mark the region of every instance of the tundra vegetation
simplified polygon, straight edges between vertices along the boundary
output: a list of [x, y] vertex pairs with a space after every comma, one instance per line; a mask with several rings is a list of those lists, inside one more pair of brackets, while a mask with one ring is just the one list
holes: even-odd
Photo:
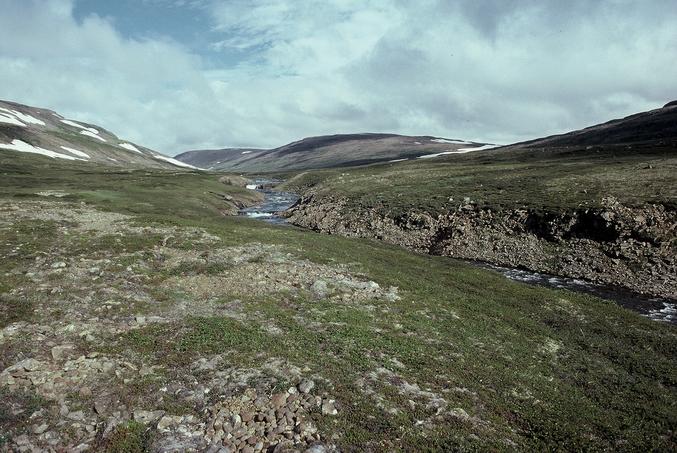
[[[445, 257], [415, 253], [371, 239], [341, 237], [232, 217], [238, 206], [257, 202], [254, 192], [218, 181], [224, 175], [186, 171], [101, 169], [84, 163], [64, 163], [7, 153], [0, 157], [0, 442], [5, 450], [56, 449], [115, 451], [238, 449], [245, 451], [420, 450], [674, 450], [677, 421], [677, 340], [673, 326], [654, 322], [597, 297], [511, 282], [497, 273]], [[437, 213], [465, 198], [499, 207], [514, 204], [576, 206], [611, 195], [625, 203], [674, 199], [674, 158], [658, 151], [641, 161], [622, 151], [606, 160], [605, 174], [593, 171], [598, 155], [568, 156], [562, 164], [533, 160], [520, 164], [483, 155], [453, 156], [439, 163], [398, 164], [307, 173], [290, 178], [289, 186], [343, 195], [353, 203], [393, 213], [413, 204]], [[639, 174], [654, 175], [640, 182]]]

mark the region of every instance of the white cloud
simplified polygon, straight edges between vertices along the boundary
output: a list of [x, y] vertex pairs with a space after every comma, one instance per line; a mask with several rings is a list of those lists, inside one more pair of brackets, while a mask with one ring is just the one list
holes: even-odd
[[176, 7], [201, 8], [212, 16], [214, 41], [210, 51], [239, 54], [241, 62], [235, 66], [207, 64], [206, 53], [166, 39], [137, 41], [123, 38], [109, 21], [93, 15], [78, 23], [72, 17], [71, 0], [1, 0], [0, 31], [0, 98], [55, 108], [68, 117], [105, 126], [126, 139], [169, 153], [195, 148], [225, 146], [276, 146], [304, 136], [341, 132], [382, 131], [431, 135], [503, 143], [572, 129], [664, 104], [677, 93], [677, 11], [670, 0], [618, 0], [561, 2], [528, 0], [445, 1], [365, 0], [143, 0], [148, 3]]

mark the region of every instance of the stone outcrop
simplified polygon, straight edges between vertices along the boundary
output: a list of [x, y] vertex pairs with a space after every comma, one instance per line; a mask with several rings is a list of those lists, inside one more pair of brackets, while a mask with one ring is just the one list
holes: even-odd
[[286, 214], [290, 223], [330, 234], [374, 238], [420, 252], [491, 263], [625, 287], [638, 292], [673, 299], [677, 298], [677, 211], [660, 204], [648, 204], [638, 207], [627, 207], [612, 198], [602, 200], [601, 207], [558, 210], [519, 208], [499, 211], [476, 205], [469, 201], [455, 209], [439, 215], [413, 210], [397, 216], [392, 216], [367, 208], [356, 208], [341, 197], [321, 197], [309, 192]]

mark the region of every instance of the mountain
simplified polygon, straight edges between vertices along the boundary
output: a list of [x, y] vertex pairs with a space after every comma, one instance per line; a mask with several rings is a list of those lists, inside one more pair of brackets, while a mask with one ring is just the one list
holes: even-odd
[[360, 165], [417, 158], [434, 157], [444, 154], [463, 153], [485, 146], [485, 144], [452, 139], [439, 138], [430, 136], [408, 136], [389, 134], [361, 133], [363, 134], [342, 134], [307, 138], [273, 149], [228, 148], [219, 150], [204, 150], [190, 151], [177, 155], [176, 159], [189, 164], [209, 169], [236, 171], [257, 171], [300, 170]]
[[652, 110], [631, 115], [625, 118], [612, 120], [608, 122], [568, 133], [541, 138], [515, 144], [510, 146], [531, 148], [536, 147], [598, 146], [603, 145], [634, 144], [652, 145], [677, 143], [677, 100], [669, 103], [662, 108]]
[[93, 163], [111, 166], [162, 168], [195, 168], [190, 165], [176, 160], [149, 149], [121, 139], [112, 133], [98, 126], [68, 119], [53, 111], [24, 105], [7, 101], [0, 101], [0, 153], [16, 152], [56, 159]]
[[268, 151], [264, 149], [246, 148], [223, 148], [225, 149], [187, 151], [176, 156], [176, 159], [182, 162], [202, 168], [209, 169], [219, 168], [225, 163], [232, 161], [241, 157], [253, 157], [248, 155], [257, 154]]

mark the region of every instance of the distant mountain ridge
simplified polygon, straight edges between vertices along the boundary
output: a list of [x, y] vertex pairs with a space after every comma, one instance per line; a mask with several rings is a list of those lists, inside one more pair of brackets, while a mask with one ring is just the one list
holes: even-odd
[[66, 118], [51, 110], [29, 106], [9, 101], [0, 101], [0, 153], [9, 153], [14, 152], [54, 159], [86, 162], [110, 166], [161, 168], [173, 169], [182, 168], [195, 168], [190, 165], [176, 160], [145, 147], [123, 140], [104, 128], [87, 123]]
[[661, 108], [635, 114], [619, 119], [615, 119], [601, 124], [595, 125], [579, 130], [518, 143], [509, 146], [523, 148], [608, 145], [631, 144], [660, 144], [677, 143], [677, 101], [671, 101]]
[[273, 149], [228, 148], [213, 150], [198, 150], [185, 152], [176, 156], [177, 160], [208, 169], [246, 172], [300, 170], [371, 164], [381, 162], [438, 156], [444, 154], [462, 153], [488, 146], [486, 144], [454, 139], [449, 139], [430, 136], [408, 136], [380, 133], [359, 133], [357, 134], [340, 134], [305, 138]]

